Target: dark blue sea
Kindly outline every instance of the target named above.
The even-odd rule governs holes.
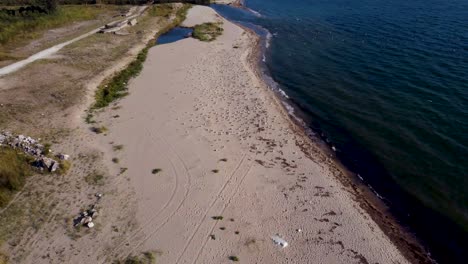
[[[229,19],[250,26],[263,34],[268,43],[264,58],[267,73],[286,95],[307,126],[322,140],[335,147],[338,158],[384,201],[401,224],[415,234],[439,263],[464,263],[468,257],[468,0],[246,0],[246,7],[254,12],[216,5],[215,9]]]

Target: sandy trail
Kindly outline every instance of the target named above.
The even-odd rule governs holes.
[[[54,54],[66,46],[78,41],[98,32],[103,27],[100,27],[77,37],[68,41],[58,44],[34,54],[27,58],[11,64],[4,67],[0,68],[0,76],[6,75],[15,72],[20,69],[33,62],[42,59],[47,58]],[[147,7],[143,6],[144,7],[139,7],[134,15],[124,18],[127,19],[132,19],[137,17],[141,15]],[[123,19],[122,19],[111,22],[112,23],[123,20]]]
[[[192,39],[186,39],[170,44],[156,46],[150,50],[142,73],[129,84],[130,95],[120,101],[119,108],[105,112],[100,117],[109,129],[108,135],[101,138],[101,144],[109,146],[109,142],[125,145],[123,151],[107,154],[108,158],[117,157],[121,162],[110,166],[128,168],[129,181],[119,181],[120,185],[134,189],[137,202],[137,227],[120,243],[110,250],[109,256],[123,258],[128,255],[148,251],[158,251],[157,263],[230,263],[229,256],[236,256],[245,263],[408,263],[404,257],[336,179],[331,168],[321,161],[327,159],[322,155],[311,159],[299,148],[304,138],[292,131],[291,122],[281,109],[273,95],[253,71],[249,59],[257,38],[237,26],[217,16],[213,10],[207,7],[196,6],[189,11],[187,19],[191,24],[201,23],[207,16],[223,21],[224,33],[216,41],[208,43]],[[275,245],[269,237],[278,233],[290,243],[289,247],[282,249]],[[223,220],[213,220],[212,216],[223,216]],[[163,170],[155,174],[151,172],[156,168]]]

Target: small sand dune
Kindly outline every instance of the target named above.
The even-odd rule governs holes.
[[[157,263],[230,263],[229,257],[237,257],[241,263],[408,263],[380,229],[359,206],[333,175],[334,170],[324,162],[325,156],[309,157],[300,149],[305,139],[292,130],[291,123],[262,81],[258,79],[249,62],[249,56],[254,50],[256,36],[221,18],[211,8],[196,6],[189,11],[184,27],[218,19],[223,21],[224,33],[215,41],[207,43],[192,39],[185,39],[171,44],[156,46],[150,50],[142,72],[130,85],[130,95],[119,102],[120,108],[106,112],[109,135],[103,138],[102,145],[112,141],[125,146],[119,154],[120,167],[127,167],[130,180],[124,182],[128,188],[134,189],[137,202],[137,226],[131,233],[125,234],[125,241],[110,249],[109,256],[123,257],[145,251],[156,251],[160,253],[157,258]],[[271,238],[276,233],[290,243],[285,249],[274,244]],[[223,216],[216,221],[213,216]]]

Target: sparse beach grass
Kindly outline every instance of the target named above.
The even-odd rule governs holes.
[[[201,41],[205,41],[207,42],[215,40],[217,37],[221,35],[223,31],[222,24],[223,23],[219,23],[207,22],[209,23],[205,23],[198,25],[195,26],[194,29],[192,36],[197,39]]]
[[[103,126],[99,127],[92,127],[91,129],[94,133],[99,134],[100,134],[104,133],[108,131],[107,127]]]
[[[173,5],[169,4],[156,4],[158,5],[154,5],[150,8],[149,13],[151,16],[160,17],[164,17],[169,18],[172,13],[174,9]]]
[[[156,257],[154,253],[152,252],[144,252],[139,256],[131,255],[126,258],[124,259],[126,260],[118,260],[113,262],[113,264],[152,264],[156,263]]]
[[[116,151],[122,150],[124,147],[124,146],[120,144],[121,145],[117,145],[113,146],[113,150]]]
[[[103,185],[104,183],[104,176],[102,173],[95,171],[86,176],[85,179],[86,182],[91,185]]]

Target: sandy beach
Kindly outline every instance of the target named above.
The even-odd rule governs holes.
[[[335,177],[335,169],[323,161],[327,159],[324,153],[313,156],[302,147],[308,139],[295,132],[296,128],[274,95],[255,72],[255,50],[258,40],[255,35],[220,17],[209,7],[194,6],[189,12],[184,27],[211,21],[223,23],[224,33],[213,42],[203,42],[190,38],[151,48],[142,73],[129,84],[130,95],[119,101],[118,105],[100,114],[98,118],[110,131],[96,140],[104,152],[104,157],[112,175],[117,175],[120,168],[128,168],[124,176],[111,176],[116,187],[131,194],[112,201],[112,206],[118,210],[119,204],[127,199],[134,203],[135,226],[114,245],[104,243],[99,247],[109,247],[108,256],[119,258],[146,251],[158,252],[157,263],[230,263],[229,257],[237,257],[241,263],[409,263],[396,247]],[[285,248],[275,245],[270,237],[277,234],[290,244]],[[99,249],[88,251],[89,259],[99,259],[97,263],[106,263],[106,259],[98,258]],[[124,145],[123,151],[113,152],[111,143]],[[118,164],[109,161],[114,157],[118,158]]]

